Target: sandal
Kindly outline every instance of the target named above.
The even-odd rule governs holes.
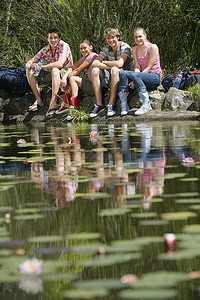
[[[44,105],[43,101],[41,106],[40,104],[39,106],[38,101],[40,100],[36,100],[30,107],[29,105],[28,111],[36,111],[40,108],[38,107],[43,107]]]
[[[53,117],[53,116],[57,110],[59,108],[56,107],[54,108],[48,109],[47,113],[46,114],[46,118],[50,118]]]

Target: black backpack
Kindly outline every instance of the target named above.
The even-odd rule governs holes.
[[[179,88],[179,89],[184,90],[191,86],[195,85],[196,83],[200,83],[200,70],[194,71],[189,70],[191,69],[187,69],[182,72],[183,74]],[[173,85],[177,75],[173,75],[169,74],[162,80],[162,84],[165,90],[168,91],[170,87],[174,86]]]
[[[26,92],[30,92],[32,90],[31,89],[28,82],[26,74],[26,68],[23,67],[17,68],[2,67],[4,66],[0,67],[0,89],[2,89],[5,91],[13,92],[14,93],[19,96],[23,96]]]

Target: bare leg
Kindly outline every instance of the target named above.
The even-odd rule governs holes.
[[[69,79],[71,90],[72,97],[74,97],[78,96],[78,88],[81,87],[82,82],[82,78],[77,76],[73,76],[69,78]]]
[[[34,95],[36,100],[34,104],[33,103],[33,108],[36,107],[36,109],[38,104],[38,106],[42,106],[45,104],[42,101],[41,96],[39,90],[38,84],[36,79],[31,69],[27,69],[26,72],[28,81]],[[29,106],[30,110],[31,110],[32,106]]]
[[[93,68],[92,73],[92,83],[94,92],[96,99],[97,105],[102,105],[102,101],[101,84],[101,80],[100,82],[101,74],[101,70],[98,68]]]
[[[111,70],[111,77],[110,94],[110,99],[109,104],[114,104],[115,102],[116,97],[118,89],[119,81],[119,74],[120,70],[116,67],[113,67]]]
[[[59,90],[60,84],[60,70],[58,68],[54,68],[51,70],[52,74],[52,95],[48,111],[47,112],[46,117],[50,117],[54,115],[54,114],[57,109],[57,95]]]

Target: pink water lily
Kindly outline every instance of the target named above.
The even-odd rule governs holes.
[[[40,274],[42,270],[42,266],[43,262],[42,260],[38,260],[37,258],[31,258],[33,259],[28,259],[22,263],[20,265],[19,263],[18,269],[19,273],[26,275],[36,275]]]
[[[121,277],[121,282],[125,284],[130,284],[134,283],[138,281],[138,277],[134,274],[127,274]]]
[[[19,139],[17,142],[17,144],[25,144],[26,142],[26,140],[24,139]]]
[[[175,234],[171,233],[167,233],[163,235],[164,242],[166,247],[174,247],[176,243],[176,238]]]

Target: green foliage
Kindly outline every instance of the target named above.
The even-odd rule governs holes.
[[[199,2],[196,0],[163,0],[165,1],[157,0],[103,0],[38,0],[34,1],[26,0],[2,0],[0,16],[2,24],[0,39],[2,50],[0,56],[0,60],[1,64],[18,66],[24,65],[26,60],[31,57],[42,47],[46,44],[46,34],[49,27],[58,27],[62,35],[62,39],[70,44],[73,55],[74,61],[80,58],[79,44],[81,40],[87,38],[94,44],[95,51],[99,52],[105,44],[105,40],[103,34],[105,28],[109,26],[118,27],[122,33],[122,39],[127,42],[132,46],[134,43],[133,32],[134,28],[139,26],[145,28],[148,34],[148,39],[152,42],[157,44],[160,50],[161,64],[165,73],[174,72],[180,69],[187,67],[199,68],[200,54],[199,50],[200,46],[200,42],[198,36],[200,24],[199,9]]]

